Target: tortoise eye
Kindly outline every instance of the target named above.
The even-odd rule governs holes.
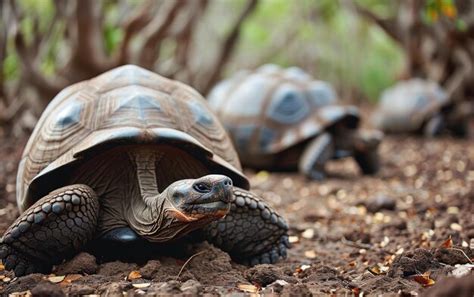
[[[200,193],[209,193],[211,190],[211,188],[208,184],[200,182],[193,185],[193,189]]]

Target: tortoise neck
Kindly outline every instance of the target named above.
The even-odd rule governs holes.
[[[130,210],[127,219],[131,227],[140,235],[146,238],[156,233],[160,227],[164,216],[162,215],[166,202],[166,193],[160,193],[158,188],[156,168],[156,165],[164,155],[158,151],[148,150],[133,150],[128,154],[135,168],[136,182],[138,190],[136,194],[132,196]]]
[[[141,198],[146,205],[153,207],[160,195],[157,182],[156,165],[160,160],[163,156],[163,154],[159,152],[155,151],[136,151],[129,153],[130,158],[135,165],[136,173],[137,180]]]

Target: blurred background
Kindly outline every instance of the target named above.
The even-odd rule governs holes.
[[[60,90],[71,84],[91,77],[122,64],[133,63],[189,84],[205,96],[216,82],[243,68],[255,68],[264,63],[274,63],[284,66],[299,66],[319,79],[328,81],[335,86],[343,100],[359,104],[377,101],[382,90],[401,79],[413,77],[430,78],[440,83],[452,97],[462,100],[473,96],[474,22],[474,2],[470,0],[413,0],[397,1],[375,0],[301,0],[297,2],[282,0],[227,0],[163,1],[109,0],[105,1],[83,0],[1,0],[0,8],[0,133],[18,135],[26,133],[32,129],[45,106]]]

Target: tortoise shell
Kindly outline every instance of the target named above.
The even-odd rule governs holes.
[[[190,87],[176,81],[170,80],[134,65],[126,65],[109,71],[89,80],[69,86],[59,93],[50,103],[39,120],[25,148],[19,167],[17,182],[17,202],[21,212],[27,208],[44,195],[61,186],[61,175],[66,175],[78,165],[90,156],[113,146],[127,144],[171,143],[182,147],[194,155],[198,156],[211,172],[223,174],[232,178],[235,184],[245,189],[249,188],[248,181],[242,173],[238,157],[226,132],[201,95]]]
[[[448,95],[442,88],[442,87],[435,82],[418,78],[398,82],[392,87],[384,91],[381,95],[378,108],[374,116],[374,125],[381,130],[394,132],[413,131],[419,129],[426,120],[440,110],[449,103]]]
[[[254,71],[242,71],[216,85],[211,91],[208,98],[211,106],[217,114],[230,134],[239,153],[246,154],[275,154],[315,136],[319,134],[329,126],[345,118],[349,117],[358,122],[359,117],[358,110],[354,107],[337,105],[337,99],[335,91],[328,83],[314,79],[300,68],[294,67],[284,69],[275,65],[264,65]]]

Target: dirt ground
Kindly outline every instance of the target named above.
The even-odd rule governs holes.
[[[352,295],[369,294],[447,296],[474,296],[474,275],[472,271],[474,256],[474,149],[472,141],[452,139],[448,137],[432,140],[413,137],[386,137],[381,147],[382,171],[374,177],[362,177],[352,159],[332,162],[329,166],[330,177],[323,182],[309,182],[297,174],[257,172],[248,171],[254,191],[262,196],[289,220],[292,246],[288,258],[274,265],[261,265],[250,268],[233,263],[227,254],[205,243],[190,247],[188,254],[179,258],[159,257],[142,264],[114,262],[98,263],[93,256],[83,253],[70,261],[56,267],[52,275],[37,274],[16,278],[9,272],[0,270],[0,292],[6,294],[30,291],[12,296],[50,296],[100,294],[108,296],[121,296],[124,291],[130,296],[149,294],[201,294],[258,293],[268,295],[274,293],[304,295],[315,294]],[[15,178],[17,166],[25,140],[0,139],[0,233],[4,231],[18,214],[15,203]]]

